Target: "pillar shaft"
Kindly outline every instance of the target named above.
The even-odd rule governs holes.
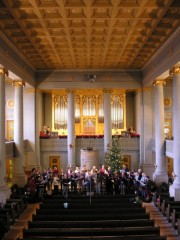
[[[106,152],[108,150],[111,143],[112,135],[111,118],[111,92],[113,91],[109,90],[104,90],[104,152]]]
[[[176,176],[172,186],[170,188],[170,195],[174,197],[176,201],[177,200],[180,200],[180,123],[180,94],[179,96],[180,88],[180,67],[174,67],[172,70],[174,75],[173,76],[173,125],[174,147],[173,151],[174,155],[174,170],[175,176]]]
[[[6,200],[7,199],[9,198],[11,193],[10,188],[7,187],[6,182],[7,178],[6,177],[6,154],[5,135],[5,75],[9,74],[5,68],[0,68],[0,203],[1,203],[5,204]]]
[[[174,134],[173,132],[174,138],[174,172],[176,176],[175,181],[174,183],[180,185],[180,93],[180,73],[179,75],[175,75],[173,81],[173,118]]]
[[[68,166],[75,166],[75,117],[74,100],[74,91],[72,90],[68,90],[68,125],[68,135],[67,139],[68,147]]]
[[[168,177],[166,167],[165,148],[164,126],[164,100],[163,87],[165,83],[163,80],[158,80],[154,82],[155,87],[154,91],[155,89],[155,153],[156,169],[154,174],[153,177],[157,184],[159,183],[160,184],[163,182],[168,182]]]
[[[6,153],[5,136],[5,70],[6,69],[2,68],[0,70],[0,186],[4,186],[6,183]]]
[[[16,148],[15,152],[14,165],[13,163],[14,171],[13,182],[18,184],[20,186],[24,186],[24,185],[26,182],[25,174],[24,169],[25,169],[24,156],[24,148],[23,129],[23,87],[24,83],[20,80],[13,82],[15,89],[15,94],[14,98],[15,102],[14,107],[14,140]]]

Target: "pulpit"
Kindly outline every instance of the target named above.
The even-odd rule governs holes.
[[[84,164],[86,167],[86,168],[90,170],[90,168],[91,170],[93,166],[96,166],[98,169],[99,163],[99,152],[98,150],[90,149],[83,149],[79,150],[81,151],[80,157],[81,161],[81,168]]]

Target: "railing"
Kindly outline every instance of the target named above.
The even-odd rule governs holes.
[[[50,150],[57,151],[67,151],[67,138],[63,138],[59,139],[57,138],[55,139],[40,139],[40,147],[41,151],[52,151]],[[92,147],[96,149],[103,149],[104,147],[104,139],[102,138],[76,138],[76,147],[82,149],[89,147]],[[139,150],[140,139],[138,138],[121,138],[119,139],[120,143],[120,147],[121,146],[123,150]],[[14,154],[15,144],[12,140],[12,142],[6,142],[6,158],[10,158],[14,157]],[[172,157],[172,159],[174,155],[173,152],[173,140],[166,140],[165,143],[166,148],[165,152],[166,156]],[[24,140],[24,150],[27,151],[27,144],[28,140]]]
[[[67,139],[62,139],[64,138],[58,139],[59,138],[54,139],[48,138],[50,139],[40,139],[40,147],[41,151],[67,151]],[[104,146],[104,139],[102,138],[93,138],[89,137],[91,138],[76,138],[75,143],[75,147],[79,149],[84,149],[90,147],[91,147],[94,149],[96,149],[103,150]],[[120,143],[120,147],[122,147],[122,150],[132,150],[139,151],[139,145],[140,139],[138,138],[119,138]]]

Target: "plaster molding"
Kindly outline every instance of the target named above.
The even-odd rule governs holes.
[[[143,87],[143,92],[152,92],[152,88],[150,87]]]

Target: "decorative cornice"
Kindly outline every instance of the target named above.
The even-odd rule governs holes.
[[[174,66],[174,67],[170,69],[169,74],[172,76],[176,74],[180,74],[180,66]]]
[[[164,80],[156,79],[158,80],[153,81],[152,86],[165,86],[166,85],[166,81]]]
[[[31,94],[36,92],[36,89],[34,88],[27,88],[25,89],[26,93],[30,93]]]
[[[136,93],[142,93],[143,89],[141,88],[137,88],[136,91]]]
[[[106,77],[107,82],[108,81],[112,81],[112,76],[108,75]]]
[[[68,74],[67,79],[67,80],[72,81],[74,78],[74,76],[70,74]]]
[[[36,90],[36,93],[42,93],[44,92],[40,89],[38,88],[34,89]],[[51,93],[50,96],[52,96]]]
[[[143,87],[142,91],[143,89],[143,92],[151,92],[152,90],[152,88],[150,87]]]
[[[8,76],[8,70],[6,68],[2,67],[0,69],[0,75],[4,75]]]

